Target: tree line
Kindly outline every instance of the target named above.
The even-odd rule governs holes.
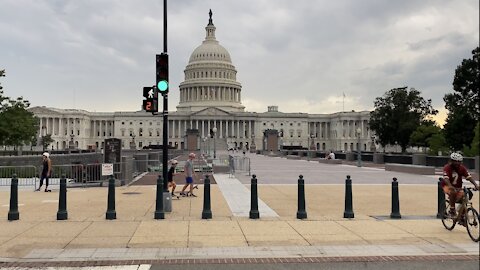
[[[430,117],[439,113],[431,106],[431,99],[426,100],[421,96],[421,92],[414,88],[402,87],[389,90],[381,97],[377,97],[374,102],[374,109],[370,115],[369,126],[376,136],[376,142],[384,148],[388,145],[399,145],[404,153],[409,146],[426,148],[432,156],[439,152],[446,153],[454,151],[461,151],[467,156],[479,155],[480,127],[480,100],[479,96],[480,78],[479,58],[480,54],[480,46],[472,51],[473,57],[468,59],[464,59],[456,69],[453,81],[453,93],[449,93],[444,96],[445,106],[448,112],[446,122],[443,128],[439,127]],[[39,120],[27,109],[31,104],[21,96],[14,100],[5,96],[0,82],[0,144],[5,146],[36,145],[37,141],[36,137],[39,126]],[[41,143],[44,149],[53,141],[50,134],[42,134]],[[5,70],[0,70],[0,79],[5,76]]]

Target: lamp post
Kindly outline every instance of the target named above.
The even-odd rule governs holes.
[[[356,132],[357,132],[358,143],[357,148],[357,167],[362,167],[361,152],[361,140],[360,142],[361,136],[361,132],[362,132],[360,128],[357,128]]]
[[[217,128],[215,127],[214,126],[212,130],[213,132],[213,139],[214,139],[213,143],[213,147],[214,159],[216,158],[216,136]]]

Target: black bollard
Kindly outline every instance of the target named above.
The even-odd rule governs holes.
[[[157,179],[156,192],[156,209],[154,215],[154,219],[164,219],[165,217],[163,201],[163,181],[161,175],[159,175]]]
[[[259,219],[260,215],[259,216],[258,205],[258,199],[257,182],[256,175],[253,175],[251,181],[251,208],[249,214],[250,219]]]
[[[446,213],[446,209],[445,194],[441,185],[443,179],[444,178],[440,177],[437,186],[437,195],[438,197],[437,202],[438,206],[437,208],[438,210],[436,218],[442,219],[445,213]]]
[[[19,220],[18,203],[18,180],[16,174],[13,174],[11,182],[10,204],[10,206],[8,214],[8,220],[11,221],[15,220]]]
[[[304,182],[303,175],[299,175],[298,184],[298,202],[297,219],[306,219],[307,217],[307,213],[305,209],[306,208],[305,197],[305,187]]]
[[[401,219],[400,209],[399,204],[399,195],[397,178],[394,177],[392,183],[392,210],[390,216],[390,218],[395,219]]]
[[[106,219],[111,220],[116,219],[115,202],[115,180],[112,174],[109,179],[108,194],[108,201],[107,206]]]
[[[66,179],[64,173],[61,177],[60,182],[59,202],[59,205],[57,213],[57,220],[67,220],[68,218],[67,205],[66,191],[67,193],[66,184]]]
[[[347,175],[347,178],[345,182],[345,205],[344,218],[354,218],[353,206],[352,195],[352,184],[351,180],[350,175]]]
[[[202,219],[211,219],[212,217],[211,205],[210,188],[210,182],[209,175],[206,175],[204,181],[204,198],[203,202]]]

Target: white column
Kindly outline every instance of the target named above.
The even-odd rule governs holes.
[[[219,134],[219,138],[223,138],[223,122],[224,121],[220,120]]]
[[[175,120],[172,120],[172,138],[175,138],[176,133],[175,130]]]
[[[209,119],[207,123],[208,125],[207,134],[210,134],[210,128],[211,130],[210,121]]]
[[[240,134],[241,136],[240,131],[240,122],[242,121],[238,120],[237,121],[237,129],[236,127],[237,138],[239,139],[241,138]]]

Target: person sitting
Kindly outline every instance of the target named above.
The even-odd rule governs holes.
[[[325,159],[329,159],[334,160],[335,158],[335,153],[334,155],[333,151],[329,151],[329,153],[328,151],[325,157]]]
[[[471,182],[474,186],[475,190],[478,190],[479,188],[478,184],[474,181],[472,177],[469,173],[466,168],[462,163],[463,159],[462,155],[458,153],[452,153],[448,162],[443,169],[443,179],[441,182],[441,186],[445,194],[448,196],[450,208],[449,214],[453,217],[456,216],[455,203],[463,198],[464,194],[462,187],[462,177]]]

